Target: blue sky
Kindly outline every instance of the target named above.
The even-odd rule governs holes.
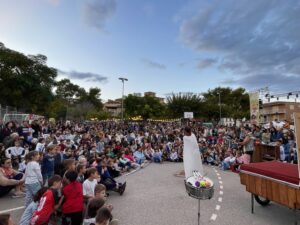
[[[58,79],[68,77],[73,82],[87,88],[96,86],[102,89],[102,99],[116,98],[121,96],[121,84],[117,77],[123,76],[129,79],[125,87],[125,94],[136,92],[155,91],[160,96],[173,92],[200,92],[219,86],[243,87],[250,91],[267,86],[274,92],[285,92],[300,90],[300,0],[283,1],[279,0],[260,1],[230,0],[79,0],[0,0],[0,41],[7,47],[28,54],[45,54],[48,58],[48,65],[60,70]]]

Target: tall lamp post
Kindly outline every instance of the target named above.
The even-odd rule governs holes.
[[[219,98],[219,115],[220,119],[219,120],[220,122],[219,122],[221,126],[221,100],[220,92],[218,92]]]
[[[121,116],[123,122],[124,119],[124,82],[129,80],[126,78],[120,77],[119,80],[121,80],[122,84],[122,103]]]

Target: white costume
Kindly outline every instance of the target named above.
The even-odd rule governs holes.
[[[186,180],[189,177],[193,176],[193,171],[195,170],[199,172],[200,172],[201,175],[205,175],[203,173],[203,169],[200,151],[199,152],[199,147],[195,136],[192,132],[191,136],[183,136],[184,148],[183,154],[184,166]]]

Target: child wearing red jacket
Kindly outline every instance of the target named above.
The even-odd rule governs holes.
[[[46,191],[40,200],[37,210],[35,211],[31,220],[31,225],[45,225],[49,223],[50,217],[55,210],[59,207],[63,199],[62,197],[60,201],[57,194],[57,192],[61,187],[61,183],[62,179],[59,175],[55,175],[49,179],[48,182],[49,189]]]
[[[65,175],[66,180],[67,178],[68,184],[62,189],[62,193],[64,197],[64,202],[62,206],[63,219],[62,224],[65,225],[71,224],[74,225],[78,225],[82,224],[83,218],[83,213],[82,215],[83,207],[83,189],[82,185],[77,179],[78,175],[77,172],[70,170]]]

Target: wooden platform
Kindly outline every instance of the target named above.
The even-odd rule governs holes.
[[[275,202],[286,206],[292,209],[300,209],[300,187],[296,185],[278,181],[274,179],[261,176],[241,171],[240,174],[240,178],[241,184],[245,185],[247,191],[251,193],[268,199]]]

